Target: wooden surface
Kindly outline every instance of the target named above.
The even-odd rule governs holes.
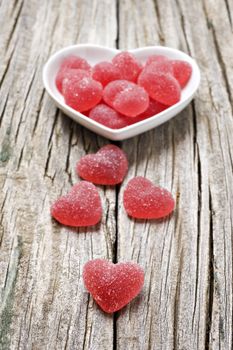
[[[233,179],[232,173],[233,145],[233,35],[232,31],[233,1],[209,0],[118,0],[41,0],[0,0],[0,251],[0,349],[7,349],[132,350],[173,350],[232,349],[232,261]],[[103,203],[104,213],[102,223],[98,227],[79,230],[62,227],[50,218],[50,204],[62,193],[66,193],[77,180],[75,164],[84,154],[93,152],[108,142],[76,124],[58,110],[43,89],[41,74],[43,65],[53,52],[67,45],[87,42],[128,49],[141,46],[162,44],[184,50],[197,60],[202,74],[201,86],[195,99],[180,115],[160,127],[135,138],[119,143],[129,157],[130,170],[121,188],[99,188]],[[102,313],[84,288],[81,276],[84,263],[93,258],[107,258],[114,261],[132,260],[141,264],[145,271],[145,283],[142,293],[128,306],[113,316]],[[128,180],[136,175],[143,175],[172,191],[177,200],[175,212],[171,219],[149,222],[144,221],[136,222],[127,218],[122,205],[123,190]]]

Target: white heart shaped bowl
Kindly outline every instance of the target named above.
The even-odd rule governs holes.
[[[181,51],[171,48],[158,46],[146,47],[130,50],[141,63],[145,63],[146,59],[151,55],[164,55],[172,59],[184,60],[191,64],[192,68],[192,74],[188,83],[182,91],[180,101],[174,105],[154,116],[129,126],[119,129],[111,129],[89,118],[65,104],[64,99],[56,87],[55,80],[57,73],[64,58],[70,55],[78,55],[87,60],[92,66],[101,61],[111,60],[120,50],[89,44],[81,44],[67,47],[58,51],[49,58],[43,69],[43,82],[47,91],[58,107],[67,115],[80,124],[96,133],[105,137],[111,140],[123,140],[137,135],[156,127],[172,118],[176,115],[188,105],[192,99],[200,83],[200,71],[196,62],[188,55]]]

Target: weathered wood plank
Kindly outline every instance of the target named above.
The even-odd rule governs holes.
[[[0,189],[0,279],[1,295],[0,318],[0,348],[5,349],[134,349],[232,349],[232,204],[233,178],[232,174],[233,128],[232,119],[233,57],[231,45],[233,9],[231,1],[145,0],[118,0],[118,14],[116,0],[85,1],[77,0],[60,2],[55,0],[47,2],[1,0],[0,5]],[[118,189],[100,189],[105,214],[101,226],[87,230],[71,230],[62,227],[50,219],[49,208],[52,201],[77,181],[73,166],[82,155],[96,150],[107,141],[80,127],[54,108],[54,104],[44,92],[41,80],[41,69],[48,56],[57,49],[76,42],[91,42],[124,48],[161,44],[179,48],[190,53],[198,62],[202,71],[202,83],[194,103],[172,121],[139,137],[123,142],[122,146],[129,156],[130,170],[122,187]],[[145,285],[142,294],[114,317],[103,314],[84,290],[81,277],[83,264],[88,260],[97,257],[106,257],[117,261],[136,260],[146,269]],[[172,191],[177,200],[176,212],[169,219],[152,222],[137,222],[126,217],[122,204],[123,191],[128,179],[136,175],[143,175]]]
[[[146,280],[143,292],[137,300],[119,313],[117,320],[117,347],[124,350],[126,341],[129,349],[231,349],[232,343],[232,192],[233,185],[232,166],[232,106],[232,48],[229,44],[233,38],[228,8],[220,1],[161,1],[127,1],[121,0],[120,5],[120,33],[125,33],[119,40],[121,49],[160,43],[188,51],[198,62],[202,71],[202,83],[194,103],[173,120],[155,130],[123,143],[123,147],[130,156],[131,166],[127,179],[137,175],[142,175],[171,190],[177,200],[176,210],[171,219],[152,223],[144,222],[136,222],[127,218],[121,204],[126,180],[120,192],[119,200],[120,206],[118,220],[118,260],[136,260],[146,269]],[[137,20],[130,14],[138,13]]]
[[[1,63],[0,136],[0,207],[2,207],[0,219],[0,240],[1,244],[0,271],[1,300],[0,337],[0,349],[111,349],[113,345],[113,318],[100,312],[84,288],[81,277],[83,264],[90,259],[100,257],[114,258],[115,225],[115,189],[100,189],[105,214],[101,225],[92,229],[72,230],[62,227],[50,219],[50,204],[62,193],[66,193],[70,186],[78,180],[74,170],[75,162],[87,152],[95,151],[106,142],[80,127],[56,109],[50,98],[44,92],[41,80],[42,66],[52,52],[64,46],[78,42],[91,42],[114,46],[117,34],[115,1],[53,1],[48,2],[26,1],[16,3],[7,1],[1,2],[0,21],[3,36],[0,42]]]

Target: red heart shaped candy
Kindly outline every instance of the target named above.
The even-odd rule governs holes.
[[[182,89],[183,89],[188,82],[190,78],[192,73],[192,69],[191,65],[187,62],[179,60],[175,60],[171,61],[173,69],[173,74],[179,83]]]
[[[65,225],[78,227],[83,226],[89,226],[97,224],[100,221],[102,213],[102,209],[100,197],[98,192],[96,188],[91,182],[82,181],[72,187],[71,191],[66,195],[61,197],[52,205],[51,210],[51,214],[56,220]]]
[[[83,157],[79,162],[76,169],[79,176],[88,181],[92,182],[96,184],[107,185],[114,185],[122,182],[125,176],[128,169],[128,162],[125,153],[118,147],[114,145],[106,145],[99,150],[96,154],[90,154]]]
[[[175,204],[174,200],[170,192],[163,188],[155,186],[152,182],[147,179],[143,177],[139,176],[134,178],[129,181],[124,192],[123,199],[125,209],[129,216],[136,218],[145,219],[157,219],[166,216],[172,212],[174,208]]]
[[[144,281],[144,273],[142,269],[138,264],[130,262],[120,263],[114,264],[106,260],[99,259],[89,261],[85,264],[83,272],[83,278],[86,289],[90,292],[97,304],[107,313],[112,313],[122,308],[138,295],[142,288]]]

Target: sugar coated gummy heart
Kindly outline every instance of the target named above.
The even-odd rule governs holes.
[[[119,310],[129,303],[134,298],[139,294],[143,286],[144,280],[144,273],[142,268],[138,264],[131,262],[123,262],[115,264],[102,259],[95,259],[97,260],[92,260],[86,263],[83,270],[83,278],[86,289],[88,290],[98,305],[107,313],[112,313]]]
[[[165,74],[145,68],[140,75],[138,79],[138,84],[143,87],[148,93],[151,98],[165,105],[170,106],[176,103],[180,100],[181,92],[180,86],[176,79],[170,74]]]
[[[179,60],[175,60],[171,61],[173,69],[173,74],[179,83],[182,89],[186,85],[190,78],[192,73],[192,69],[191,65],[187,62]]]
[[[134,117],[145,111],[148,107],[149,103],[149,98],[147,93],[144,88],[142,88],[135,84],[131,82],[124,80],[117,80],[108,84],[105,88],[103,93],[103,97],[104,101],[120,113],[129,117]]]
[[[68,80],[72,79],[73,80],[77,80],[77,81],[82,79],[85,77],[89,77],[90,75],[90,73],[86,70],[81,69],[65,68],[61,68],[58,73],[56,77],[56,85],[59,91],[62,93],[62,86],[64,79],[68,79]]]
[[[90,111],[89,116],[90,119],[94,120],[99,123],[113,129],[119,129],[124,127],[130,124],[132,119],[133,118],[128,118],[120,114],[109,106],[105,104],[99,104],[96,106]]]
[[[105,86],[110,82],[114,80],[120,79],[120,72],[117,67],[112,64],[111,62],[106,62],[104,61],[97,64],[93,67],[92,74],[93,79],[97,80],[98,81],[104,86]]]
[[[125,80],[115,80],[117,81],[110,82],[104,89],[103,94],[103,98],[105,102],[106,103],[110,106],[113,107],[113,103],[117,95],[118,94],[124,90],[132,88],[134,85],[133,83]]]
[[[86,70],[90,72],[91,71],[91,67],[86,60],[80,57],[81,56],[70,55],[63,60],[61,64],[61,69],[65,68],[80,69]]]
[[[127,52],[122,52],[118,54],[113,58],[112,62],[117,68],[120,72],[120,79],[124,80],[128,80],[134,82],[136,82],[138,76],[142,69],[142,66],[136,59],[133,55]]]
[[[89,77],[85,77],[80,80],[74,79],[64,79],[62,89],[63,94],[66,104],[79,112],[86,111],[90,109],[99,103],[102,98],[102,89],[103,91],[102,85],[98,82]]]
[[[85,156],[78,162],[77,167],[77,171],[78,175],[84,179],[96,184],[109,185],[114,185],[122,182],[127,172],[128,168],[128,162],[125,153],[118,147],[114,145],[106,145],[99,150],[96,154],[90,154]]]
[[[102,209],[100,197],[98,192],[95,186],[91,183],[86,181],[82,181],[72,187],[71,191],[66,195],[61,197],[52,205],[51,210],[51,215],[59,222],[65,225],[70,226],[78,227],[87,226],[91,226],[96,224],[100,221],[102,213]]]
[[[120,113],[129,117],[135,117],[146,110],[148,108],[149,104],[149,97],[147,93],[144,88],[140,87],[135,84],[136,85],[130,88],[131,89],[126,89],[117,94],[113,102],[113,107]]]
[[[163,188],[155,186],[152,182],[145,178],[140,176],[134,178],[129,181],[124,192],[123,201],[125,209],[129,216],[136,218],[143,219],[156,219],[164,217],[170,214],[174,209],[175,202],[170,192]]]

